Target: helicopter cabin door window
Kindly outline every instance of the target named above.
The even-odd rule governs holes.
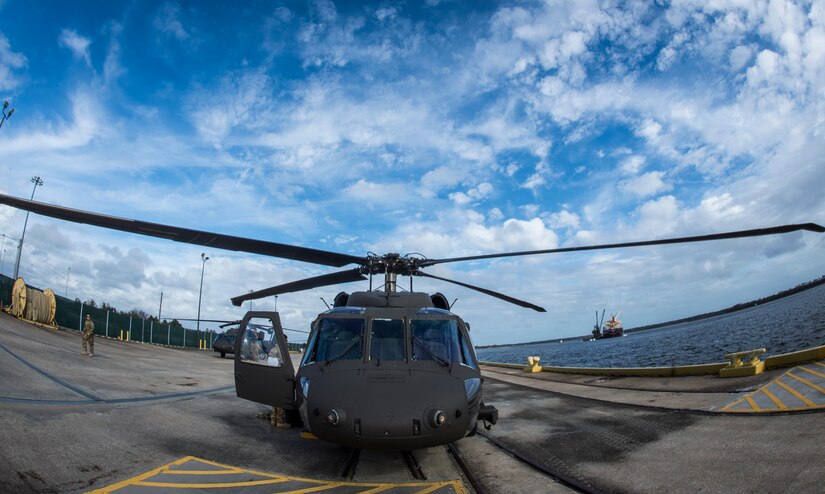
[[[378,364],[384,361],[402,361],[406,360],[404,335],[405,329],[404,320],[400,319],[382,319],[376,318],[371,321],[370,344],[370,360]]]
[[[366,322],[364,318],[337,318],[331,317],[319,319],[317,334],[313,337],[307,350],[302,365],[318,362],[331,362],[341,360],[363,360],[363,344]]]
[[[241,346],[240,360],[245,363],[274,367],[282,367],[286,356],[282,354],[281,348],[277,343],[276,335],[271,321],[263,318],[254,318],[249,321],[244,332],[244,339]]]
[[[291,409],[295,408],[294,389],[294,371],[288,351],[287,343],[281,327],[279,315],[275,312],[257,311],[259,312],[247,312],[239,326],[235,343],[235,361],[234,365],[236,393],[239,397],[268,405]]]
[[[469,365],[460,349],[458,324],[456,319],[414,319],[410,321],[412,347],[412,358],[417,361],[432,360],[445,364],[453,362]]]

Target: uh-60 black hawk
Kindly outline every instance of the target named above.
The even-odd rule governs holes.
[[[670,239],[501,253],[439,259],[394,254],[358,256],[103,215],[2,195],[0,203],[59,219],[214,248],[253,253],[335,267],[352,265],[356,267],[252,292],[230,299],[238,307],[244,301],[355,281],[370,280],[370,290],[337,294],[332,308],[320,314],[312,324],[305,352],[296,374],[287,352],[286,340],[277,312],[248,312],[241,322],[235,344],[235,382],[238,397],[297,412],[305,428],[321,439],[353,448],[409,450],[449,443],[475,432],[479,421],[496,424],[498,411],[483,401],[481,373],[469,335],[469,326],[451,310],[447,299],[440,293],[430,294],[412,291],[412,277],[421,276],[459,285],[526,308],[544,312],[542,307],[484,288],[428,274],[424,269],[438,264],[507,257],[718,240],[787,233],[802,230],[825,233],[824,227],[810,223]],[[410,276],[410,291],[401,290],[397,284],[397,276]],[[265,345],[261,328],[271,328],[273,336]],[[383,275],[383,283],[373,290],[373,277]]]

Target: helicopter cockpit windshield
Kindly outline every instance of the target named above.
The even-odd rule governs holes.
[[[450,363],[457,363],[474,368],[477,368],[470,348],[470,344],[459,330],[457,320],[453,318],[448,319],[436,318],[412,318],[410,322],[410,326],[412,346],[412,357],[413,361],[434,360],[446,365]]]
[[[309,343],[302,364],[305,365],[316,362],[333,362],[337,360],[361,360],[363,356],[363,341],[365,329],[365,318],[321,318],[319,322],[319,328]]]

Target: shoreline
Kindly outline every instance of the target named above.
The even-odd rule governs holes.
[[[625,333],[637,332],[662,328],[711,318],[736,312],[782,299],[792,295],[798,294],[825,284],[825,275],[816,279],[806,282],[789,289],[778,292],[774,294],[747,302],[737,304],[727,308],[671,321],[624,329]],[[484,349],[533,345],[551,343],[558,343],[565,340],[583,340],[591,335],[582,334],[576,336],[518,343],[476,346],[475,349]]]

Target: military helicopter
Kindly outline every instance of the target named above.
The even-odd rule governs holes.
[[[430,294],[412,291],[412,277],[420,276],[455,284],[525,308],[546,312],[542,307],[498,292],[426,273],[424,269],[438,264],[497,258],[719,240],[788,233],[801,230],[823,233],[824,227],[810,223],[679,238],[489,254],[440,259],[394,253],[359,256],[140,221],[77,210],[0,194],[1,204],[68,221],[216,248],[253,253],[335,267],[353,265],[357,267],[275,286],[230,298],[237,307],[245,301],[349,282],[370,280],[369,291],[339,292],[330,309],[318,315],[311,327],[306,349],[296,374],[288,354],[286,341],[278,312],[250,311],[242,318],[235,344],[235,384],[238,397],[298,412],[304,427],[318,438],[351,448],[409,450],[450,443],[475,432],[480,421],[487,427],[498,422],[498,409],[483,402],[481,373],[469,333],[469,325],[453,312],[447,298],[441,293]],[[256,328],[272,328],[276,344],[264,346]],[[410,276],[410,291],[398,290],[397,276]],[[383,283],[373,290],[373,277],[383,275]]]

